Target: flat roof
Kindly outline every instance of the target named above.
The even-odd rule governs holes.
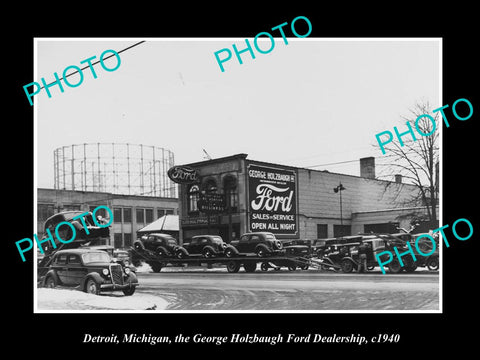
[[[182,165],[189,166],[200,166],[215,163],[219,163],[226,162],[232,160],[242,159],[248,161],[255,162],[263,165],[276,167],[280,167],[292,169],[302,170],[312,172],[327,174],[345,176],[361,179],[384,182],[392,183],[396,183],[395,179],[391,180],[379,179],[375,178],[373,179],[365,177],[358,175],[345,174],[333,172],[326,170],[319,170],[302,167],[273,163],[251,159],[247,159],[248,154],[244,153],[241,153],[232,155],[208,160],[204,160],[197,162],[185,164]],[[401,185],[414,186],[416,187],[416,185],[402,182]]]

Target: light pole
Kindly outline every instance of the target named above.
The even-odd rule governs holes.
[[[334,192],[337,193],[339,192],[340,194],[340,214],[342,229],[342,234],[343,232],[343,223],[342,206],[342,190],[346,190],[346,188],[342,185],[341,181],[338,186],[333,188]]]

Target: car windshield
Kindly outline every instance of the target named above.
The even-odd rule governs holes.
[[[82,258],[85,265],[86,264],[96,262],[110,262],[110,256],[105,252],[90,252],[92,253],[88,253],[82,254]]]
[[[265,237],[267,240],[276,240],[275,236],[272,234],[266,234]]]

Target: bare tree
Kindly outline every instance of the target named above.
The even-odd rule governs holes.
[[[409,134],[402,136],[403,147],[395,136],[393,141],[383,146],[386,152],[385,159],[387,162],[381,176],[390,177],[396,175],[400,175],[410,183],[416,186],[419,190],[417,195],[409,200],[409,205],[417,205],[420,203],[427,207],[428,220],[435,221],[438,219],[436,208],[438,203],[439,189],[439,129],[441,125],[439,121],[439,113],[432,113],[432,110],[428,102],[417,102],[411,110],[409,116],[402,116],[403,122],[396,127],[401,134],[407,126],[405,122],[409,122],[415,134],[415,139]],[[431,135],[424,136],[418,132]],[[430,116],[422,116],[426,114]]]

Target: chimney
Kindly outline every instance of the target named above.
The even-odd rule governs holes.
[[[375,179],[375,158],[373,157],[367,157],[365,158],[361,158],[360,161],[360,176],[366,178],[371,179]]]
[[[395,177],[395,183],[400,184],[402,183],[402,175],[400,174],[396,174]]]

